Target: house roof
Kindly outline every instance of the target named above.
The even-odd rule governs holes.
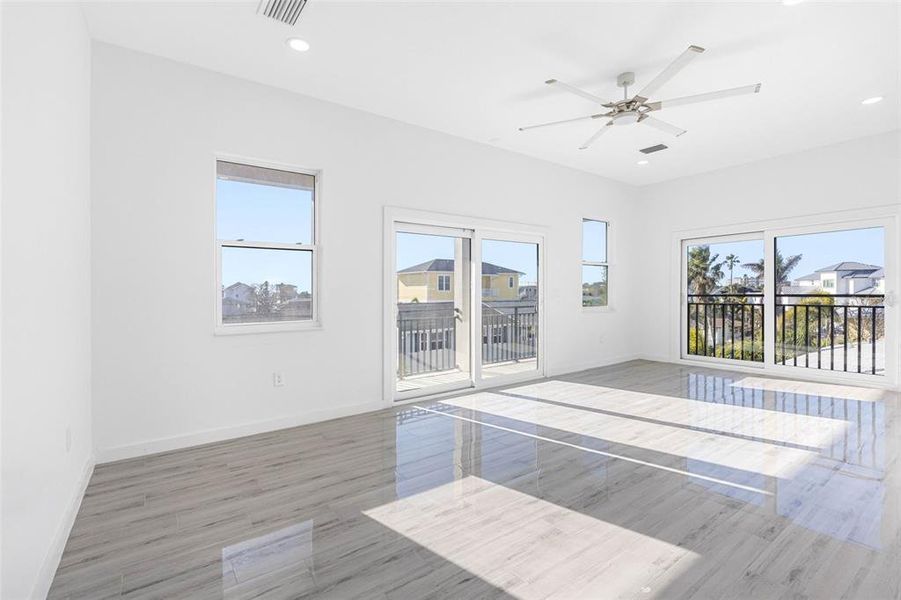
[[[884,269],[877,265],[873,265],[852,261],[843,261],[816,270],[815,272],[807,275],[796,278],[796,281],[807,280],[820,280],[820,273],[835,272],[848,272],[841,278],[866,277],[884,277]]]
[[[454,260],[450,259],[433,259],[398,271],[400,273],[437,272],[454,272]],[[501,266],[495,265],[491,263],[482,262],[482,274],[487,275],[510,274],[525,274],[516,270]]]
[[[883,267],[852,261],[843,261],[817,270],[816,273],[838,271],[867,271],[869,272],[880,269]]]

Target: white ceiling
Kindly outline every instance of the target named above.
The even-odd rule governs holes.
[[[780,0],[738,3],[663,3],[631,2],[582,3],[336,2],[310,0],[295,28],[256,15],[256,2],[105,2],[84,6],[90,32],[97,39],[294,91],[638,185],[652,183],[899,128],[899,5],[895,2],[804,3],[785,7]],[[637,87],[644,84],[691,43],[708,49],[660,92],[666,98],[761,82],[761,94],[663,110],[657,116],[689,131],[677,139],[645,126],[616,127],[586,151],[576,149],[596,129],[597,121],[526,132],[517,131],[518,126],[597,112],[592,103],[542,84],[551,76],[612,99],[621,97],[614,78],[623,70],[635,71]],[[663,142],[671,148],[650,157],[650,165],[638,166],[640,148]],[[287,49],[283,41],[292,34],[310,41],[311,50],[303,55]],[[877,95],[887,98],[882,103],[863,107],[860,100]]]

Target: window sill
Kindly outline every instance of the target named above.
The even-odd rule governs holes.
[[[302,322],[278,323],[261,323],[247,324],[217,325],[214,330],[214,335],[219,336],[224,336],[254,334],[281,333],[292,332],[322,330],[322,323],[318,321],[304,321]]]
[[[615,312],[615,309],[609,305],[605,306],[582,306],[582,312],[586,314],[597,314]]]

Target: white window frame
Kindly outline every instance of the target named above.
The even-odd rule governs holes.
[[[214,269],[214,335],[232,335],[274,333],[322,329],[321,300],[322,279],[320,273],[321,237],[322,170],[227,154],[215,153],[212,162],[212,199],[213,215],[212,224],[215,262]],[[218,179],[218,165],[220,161],[268,169],[272,169],[312,176],[314,180],[313,193],[312,244],[296,244],[271,242],[227,240],[219,239],[217,228],[217,214],[216,183]],[[309,251],[311,255],[311,319],[275,322],[247,323],[222,323],[222,247],[234,247],[302,251]]]
[[[612,303],[610,283],[611,267],[611,222],[607,219],[592,217],[582,217],[580,221],[580,245],[579,249],[581,258],[579,278],[580,278],[579,291],[579,303],[583,311],[588,312],[608,312],[612,310]],[[607,275],[607,304],[598,306],[587,306],[583,304],[582,285],[582,268],[586,266],[593,266],[606,267]],[[594,261],[586,260],[583,252],[585,237],[584,225],[586,221],[604,223],[606,227],[605,248],[606,261]]]
[[[772,281],[776,238],[787,236],[876,227],[883,227],[885,238],[885,269],[888,276],[885,281],[885,332],[894,341],[886,344],[885,374],[880,376],[794,367],[775,363],[775,343],[766,343],[764,363],[752,366],[729,360],[719,360],[719,365],[727,364],[730,370],[751,373],[760,373],[796,379],[897,390],[901,373],[901,353],[896,340],[901,339],[901,321],[898,317],[897,294],[901,280],[899,276],[899,233],[901,222],[901,213],[896,205],[885,206],[783,218],[778,220],[768,220],[676,231],[672,233],[670,291],[673,298],[680,299],[671,303],[670,321],[679,333],[670,337],[669,361],[679,363],[700,366],[710,366],[709,361],[700,360],[695,356],[685,357],[684,352],[687,344],[685,307],[683,291],[685,286],[682,246],[684,240],[696,241],[707,238],[735,238],[751,235],[762,235],[764,242],[765,282]],[[775,331],[775,311],[768,308],[765,311],[764,332]],[[764,303],[766,307],[773,307],[775,295],[772,285],[765,285]]]
[[[451,280],[451,275],[447,274],[438,274],[438,291],[452,291]],[[446,285],[442,286],[442,281],[446,281]]]

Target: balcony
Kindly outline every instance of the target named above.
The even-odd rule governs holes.
[[[457,331],[460,321],[449,302],[440,307],[431,307],[425,304],[419,305],[418,310],[412,310],[409,304],[400,305],[397,322],[398,342],[398,377],[402,379],[406,377],[459,370],[458,352]],[[480,346],[482,365],[498,365],[534,360],[537,356],[538,311],[534,302],[483,303],[480,331],[481,335]]]
[[[885,308],[883,295],[820,294],[776,294],[774,315],[775,364],[828,371],[880,375],[885,374]],[[703,294],[687,296],[687,355],[763,363],[765,347],[763,293],[725,295]]]

